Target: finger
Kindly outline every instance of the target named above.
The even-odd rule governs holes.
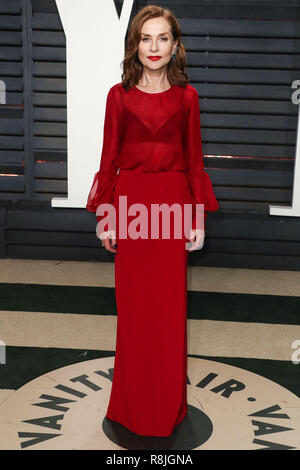
[[[116,238],[113,238],[111,241],[111,247],[110,251],[114,253],[117,253],[116,246],[117,242]]]
[[[195,249],[194,246],[195,248],[195,243],[193,242],[191,242],[191,245],[189,250],[187,251],[189,252],[194,250]]]
[[[117,249],[115,248],[113,248],[115,247],[111,244],[109,248],[109,252],[110,251],[113,253],[117,253]]]
[[[113,253],[117,253],[117,250],[114,248],[108,248],[107,251],[109,251]]]
[[[191,251],[195,251],[196,248],[194,244],[188,251],[191,252]]]
[[[195,247],[194,248],[195,250],[199,250],[203,247],[204,243],[204,241],[200,240],[200,241],[195,243]]]
[[[104,241],[105,245],[105,249],[106,247],[107,251],[109,251],[113,253],[117,253],[117,250],[114,248],[112,244],[112,240],[110,238],[106,238]]]
[[[197,237],[195,243],[193,243],[189,251],[194,251],[202,248],[204,244],[204,238],[200,236],[201,237]]]
[[[109,244],[110,242],[109,238],[105,237],[107,238],[102,239],[102,247],[103,245],[106,249],[109,248]]]

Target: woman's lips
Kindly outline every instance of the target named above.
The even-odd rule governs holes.
[[[149,56],[148,58],[151,60],[156,61],[154,60],[158,60],[162,57],[158,56]]]

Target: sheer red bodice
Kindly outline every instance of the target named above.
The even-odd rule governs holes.
[[[88,196],[86,209],[95,213],[99,204],[104,203],[115,204],[114,190],[119,168],[128,170],[132,169],[144,172],[161,172],[171,170],[185,172],[189,182],[193,204],[204,204],[204,213],[216,211],[219,207],[209,175],[204,171],[200,124],[200,113],[198,93],[194,87],[189,84],[185,87],[174,85],[166,91],[158,93],[150,93],[142,91],[134,86],[127,93],[120,82],[110,88],[107,96],[102,150],[100,166],[94,177],[91,189]],[[193,228],[195,228],[195,211],[193,206]]]

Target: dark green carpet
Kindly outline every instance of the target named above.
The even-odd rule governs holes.
[[[115,289],[106,287],[68,286],[64,286],[12,283],[0,283],[0,310],[9,310],[32,311],[97,315],[116,315]],[[292,296],[262,295],[250,294],[188,291],[188,319],[205,319],[221,321],[251,322],[296,325],[300,325],[300,297]]]
[[[13,283],[0,283],[0,310],[17,311],[30,311],[98,315],[116,315],[115,288],[95,287],[61,286]],[[300,313],[300,298],[291,296],[256,295],[246,294],[203,292],[188,291],[188,318],[235,322],[249,322],[299,325]],[[51,348],[22,347],[6,346],[6,365],[0,365],[0,389],[17,389],[28,382],[52,370],[82,361],[114,355],[114,351],[106,351]],[[234,357],[193,356],[221,362],[245,369],[263,376],[283,386],[300,397],[300,365],[295,365],[290,361],[280,361],[265,359],[240,358]]]
[[[0,366],[0,388],[5,389],[12,389],[16,390],[30,381],[50,371],[76,363],[115,355],[113,351],[82,350],[76,349],[42,348],[34,347],[18,347],[8,346],[6,349],[6,366]],[[244,369],[260,375],[281,385],[295,394],[300,398],[300,364],[298,367],[290,361],[280,361],[264,359],[241,358],[231,357],[230,358],[210,356],[197,355],[189,355],[189,357],[197,357],[220,362]]]

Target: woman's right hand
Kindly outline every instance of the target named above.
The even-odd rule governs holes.
[[[115,248],[117,240],[116,239],[116,233],[114,230],[110,230],[112,231],[101,232],[99,238],[101,239],[102,245],[103,246],[109,251],[113,253],[117,253],[117,249]]]
[[[200,250],[203,246],[204,245],[205,231],[204,229],[192,229],[190,232],[190,240],[191,246],[189,250],[187,251],[190,252],[196,250]]]

